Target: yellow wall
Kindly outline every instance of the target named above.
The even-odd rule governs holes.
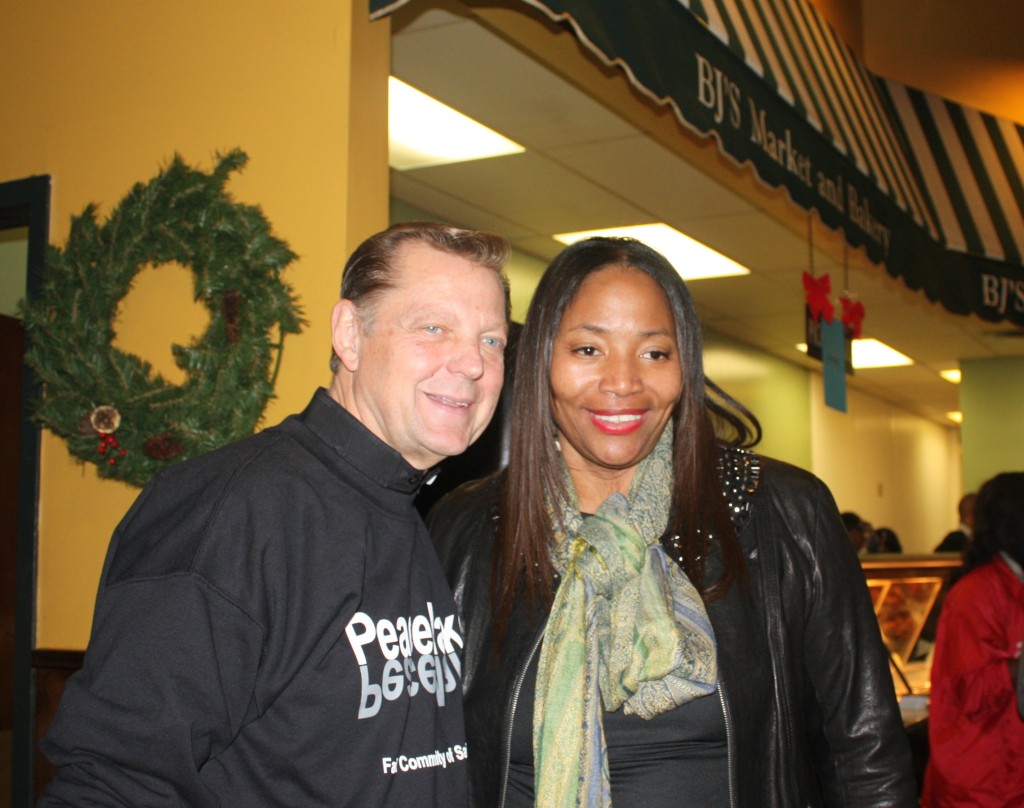
[[[756,448],[756,452],[808,469],[812,469],[812,441],[809,388],[809,371],[709,329],[705,329],[703,337],[705,371],[708,377],[755,415],[762,427],[762,439]]]
[[[0,67],[5,78],[4,122],[0,129],[0,182],[44,173],[53,176],[51,241],[60,244],[66,239],[70,217],[95,201],[104,217],[134,182],[149,180],[177,151],[190,164],[209,169],[215,152],[240,147],[250,155],[249,167],[230,181],[228,189],[239,201],[261,205],[275,231],[300,257],[286,275],[299,297],[309,324],[303,334],[287,339],[276,399],[266,410],[268,424],[305,405],[314,386],[327,382],[329,309],[336,298],[343,259],[359,240],[387,224],[386,98],[389,22],[368,23],[365,3],[348,0],[306,0],[300,5],[232,0],[140,3],[135,0],[111,0],[98,4],[36,0],[30,3],[5,3],[0,14]],[[37,647],[83,648],[87,641],[96,586],[109,535],[138,492],[136,488],[97,478],[92,468],[73,463],[60,441],[45,433],[41,461]],[[186,286],[176,272],[154,273],[126,300],[124,318],[135,322],[130,339],[136,352],[159,362],[176,327],[145,329],[146,320],[170,319],[187,331],[193,327]]]
[[[958,432],[855,389],[847,388],[847,413],[840,413],[825,406],[822,374],[810,374],[813,442],[813,470],[830,488],[841,511],[853,510],[876,527],[891,527],[897,534],[906,553],[930,553],[946,533],[957,526],[956,506],[961,494],[960,445]]]
[[[964,476],[965,491],[975,491],[986,481],[998,473],[1024,470],[1024,357],[1003,358],[961,361],[962,381],[960,389],[960,403],[963,414]]]

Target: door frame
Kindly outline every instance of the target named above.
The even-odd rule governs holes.
[[[23,366],[22,397],[19,437],[14,659],[13,688],[12,806],[29,808],[33,803],[35,728],[35,692],[32,662],[35,634],[40,445],[40,430],[30,419],[30,403],[40,395],[40,386],[27,366]],[[0,230],[28,226],[28,240],[25,295],[28,300],[36,299],[41,288],[49,233],[51,178],[46,175],[0,183]],[[26,343],[31,337],[26,333]]]

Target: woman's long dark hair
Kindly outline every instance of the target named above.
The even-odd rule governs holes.
[[[982,485],[974,507],[974,522],[971,541],[964,552],[964,564],[958,580],[965,574],[989,561],[994,556],[1002,550],[1024,567],[1024,472],[1005,472],[997,475]]]
[[[719,442],[745,447],[756,445],[762,435],[759,423],[749,412],[704,376],[700,325],[691,296],[677,272],[661,254],[637,240],[597,237],[578,242],[563,250],[547,268],[534,294],[517,348],[508,466],[502,496],[492,582],[494,618],[498,642],[520,597],[530,606],[552,602],[555,578],[548,554],[551,529],[547,508],[550,493],[564,493],[560,459],[554,443],[550,375],[552,345],[564,313],[589,275],[607,267],[628,267],[649,275],[664,292],[674,317],[683,388],[672,416],[674,427],[673,470],[675,482],[669,520],[672,532],[679,535],[683,569],[707,601],[721,596],[745,572],[739,543],[725,503],[717,467]],[[722,547],[723,571],[714,584],[705,589],[705,570],[710,535]]]

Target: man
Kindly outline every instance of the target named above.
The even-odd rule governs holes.
[[[501,271],[509,246],[497,236],[426,223],[408,223],[369,238],[350,257],[332,319],[333,379],[329,390],[318,390],[306,410],[255,436],[169,469],[148,485],[114,534],[101,580],[92,635],[82,671],[72,678],[42,749],[60,769],[39,806],[78,805],[130,806],[465,806],[467,749],[461,707],[461,630],[449,590],[412,500],[430,468],[443,458],[463,451],[486,427],[500,394],[509,294]]]
[[[958,506],[959,524],[956,530],[949,532],[936,547],[934,552],[953,552],[962,553],[970,541],[973,528],[973,515],[975,502],[977,497],[976,493],[970,493],[963,496],[959,502]]]

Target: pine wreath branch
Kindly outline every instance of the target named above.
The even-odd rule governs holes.
[[[28,335],[27,361],[43,384],[44,394],[35,411],[36,420],[66,440],[70,453],[84,462],[95,462],[100,475],[140,485],[166,465],[197,455],[253,432],[272,393],[284,333],[298,333],[304,323],[293,292],[279,277],[296,255],[274,234],[259,208],[234,202],[224,189],[231,174],[244,168],[248,157],[238,149],[219,156],[212,172],[204,173],[188,166],[177,156],[152,181],[135,184],[102,225],[97,222],[97,206],[91,203],[73,220],[64,250],[50,247],[40,295],[22,307]],[[172,345],[175,362],[187,375],[183,385],[170,385],[144,360],[114,348],[116,309],[143,267],[176,262],[193,270],[193,294],[210,314],[208,330],[185,346]],[[112,435],[97,433],[92,423],[107,423],[112,413],[118,426]]]

